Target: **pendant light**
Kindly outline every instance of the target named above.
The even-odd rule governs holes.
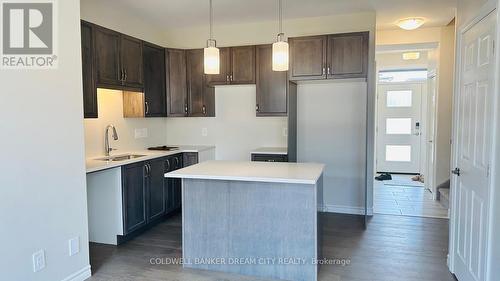
[[[216,40],[213,39],[213,13],[212,0],[209,0],[210,16],[210,36],[207,42],[206,48],[204,48],[204,74],[219,74],[220,70],[220,63],[219,50],[216,46]]]
[[[278,0],[279,4],[279,32],[277,36],[277,40],[272,46],[272,71],[288,71],[289,65],[289,46],[286,40],[285,36],[283,32],[283,17],[282,0]]]

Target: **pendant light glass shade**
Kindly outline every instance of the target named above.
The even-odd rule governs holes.
[[[210,12],[210,39],[207,40],[207,45],[204,49],[204,74],[220,74],[220,61],[219,50],[216,46],[216,40],[213,39],[213,15],[212,0],[209,0]]]
[[[272,70],[275,71],[288,71],[289,67],[289,44],[285,41],[284,40],[284,33],[283,35],[282,33],[278,35],[278,41],[273,44],[272,47]]]
[[[279,32],[277,37],[277,41],[272,45],[272,71],[288,71],[289,67],[289,46],[285,39],[285,35],[282,31],[283,20],[282,7],[282,0],[278,0],[279,8]]]
[[[207,74],[219,74],[220,72],[220,61],[219,50],[216,46],[214,40],[210,40],[207,42],[207,46],[208,47],[204,48],[204,73]],[[209,43],[210,41],[214,43]]]

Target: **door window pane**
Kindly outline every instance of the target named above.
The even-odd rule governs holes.
[[[398,90],[396,91],[387,91],[387,107],[411,107],[412,105],[412,91],[410,90]]]
[[[386,161],[401,162],[411,162],[411,146],[409,145],[386,145]]]
[[[387,118],[386,121],[386,134],[391,135],[410,135],[412,130],[412,119],[410,118]]]
[[[379,74],[379,82],[387,83],[391,83],[410,82],[425,81],[427,80],[428,72],[427,70],[403,70],[401,71],[380,71]]]

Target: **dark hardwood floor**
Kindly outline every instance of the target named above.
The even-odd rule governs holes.
[[[371,219],[367,230],[363,229],[362,220],[356,216],[332,214],[323,214],[323,256],[344,263],[344,265],[324,265],[320,267],[319,280],[326,281],[455,281],[454,277],[448,271],[446,260],[448,244],[448,219],[440,219],[383,215],[376,215]],[[178,215],[161,223],[138,237],[118,247],[91,243],[90,248],[91,263],[93,276],[89,280],[96,281],[151,281],[155,280],[174,281],[228,281],[265,280],[246,276],[196,270],[184,269],[180,265],[150,264],[150,258],[181,258],[181,216]]]

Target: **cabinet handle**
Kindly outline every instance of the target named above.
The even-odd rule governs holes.
[[[148,103],[149,102],[145,101],[145,113],[148,114],[149,112],[149,108]]]
[[[328,66],[327,71],[327,75],[330,75],[330,66]]]
[[[188,112],[188,106],[186,103],[184,110],[187,115]]]
[[[165,161],[166,165],[166,170],[169,171],[171,167],[170,160],[168,159]]]
[[[124,83],[127,79],[127,72],[125,68],[124,71]]]
[[[326,73],[325,67],[323,67],[322,70],[322,75],[325,75]]]
[[[256,111],[259,112],[260,110],[259,104],[257,104],[256,107]]]
[[[233,79],[233,74],[231,74],[230,76],[230,80],[232,83]]]
[[[119,81],[123,83],[123,76],[124,78],[123,72],[124,74],[123,69],[120,69],[120,76]]]
[[[145,176],[148,177],[149,175],[149,168],[148,164],[146,164],[144,165],[145,169]]]
[[[206,114],[206,108],[204,104],[202,107],[202,112],[205,116]]]
[[[229,75],[226,75],[226,81],[228,84],[230,80]]]
[[[180,162],[178,158],[176,156],[174,159],[176,163],[175,166],[175,168],[181,168],[179,166],[179,162]]]

